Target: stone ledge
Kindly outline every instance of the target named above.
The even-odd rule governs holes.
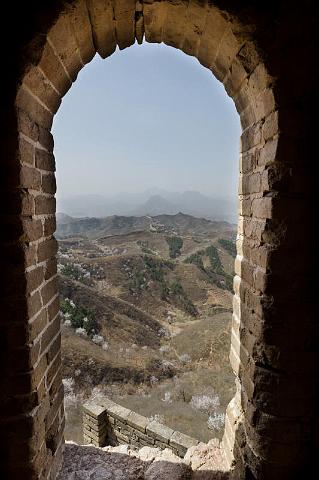
[[[149,419],[132,411],[131,411],[127,419],[127,424],[139,430],[144,433],[146,432],[146,429],[150,421]]]
[[[151,421],[148,425],[146,429],[146,431],[149,435],[162,442],[169,445],[169,441],[174,432],[172,429],[155,421]]]
[[[124,423],[127,423],[127,419],[131,412],[132,411],[128,409],[117,404],[114,404],[107,408],[107,414],[119,420]]]
[[[170,446],[175,447],[173,448],[177,450],[183,455],[185,455],[186,451],[191,447],[198,445],[199,441],[194,438],[180,432],[176,431],[174,431],[174,432],[170,439],[169,444]]]
[[[105,407],[103,407],[97,404],[93,403],[87,403],[82,406],[82,407],[85,413],[96,419],[98,419],[104,414],[105,416],[106,411]]]

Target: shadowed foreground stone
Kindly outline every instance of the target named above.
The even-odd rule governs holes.
[[[199,471],[195,471],[191,466],[192,462],[183,460],[176,455],[169,449],[161,450],[158,448],[144,447],[138,451],[133,450],[127,445],[122,445],[114,447],[108,446],[103,448],[99,448],[92,446],[83,446],[71,443],[66,443],[64,453],[63,464],[57,480],[191,480],[200,479],[207,480],[228,479],[228,474],[222,471],[222,465],[215,465],[209,470],[202,470],[205,463],[204,452],[203,447],[201,451],[202,455],[198,465],[201,467]],[[212,459],[209,453],[210,448],[206,446],[206,450],[207,460]],[[193,458],[196,452],[194,450],[191,454],[190,459]],[[215,451],[216,460],[220,460]],[[219,447],[212,446],[213,450]]]
[[[170,463],[163,461],[159,461],[153,463],[147,470],[144,476],[145,480],[168,480],[166,479],[183,480],[190,479],[192,473],[189,467],[184,464],[180,464]]]
[[[143,479],[145,471],[148,465],[129,455],[115,452],[106,452],[98,448],[90,446],[81,446],[74,444],[66,444],[65,447],[62,468],[56,480],[110,480]]]

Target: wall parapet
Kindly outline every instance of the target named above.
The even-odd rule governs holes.
[[[100,447],[110,445],[128,444],[135,448],[141,448],[144,446],[157,447],[161,449],[169,448],[177,455],[183,458],[189,448],[198,444],[198,440],[182,433],[174,430],[156,421],[150,419],[117,404],[106,398],[95,403],[87,403],[83,405],[83,430],[84,442]]]

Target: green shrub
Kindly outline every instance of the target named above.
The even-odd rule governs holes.
[[[147,270],[152,280],[160,282],[164,280],[165,271],[165,267],[170,269],[174,269],[174,264],[170,261],[161,260],[149,255],[144,255],[143,259]]]
[[[89,336],[94,335],[92,334],[98,333],[99,329],[99,325],[94,318],[92,311],[84,307],[80,306],[81,307],[75,307],[74,312],[71,316],[70,321],[71,319],[71,324],[73,328],[84,328]]]
[[[225,288],[230,291],[233,292],[233,279],[234,281],[233,275],[225,274]]]
[[[198,311],[196,307],[193,303],[188,297],[184,297],[184,300],[183,305],[186,312],[193,316],[196,316],[198,313]]]
[[[183,245],[183,240],[181,237],[175,236],[171,236],[173,237],[166,237],[166,240],[168,244],[169,248],[169,254],[171,258],[175,258],[181,254],[181,249]]]
[[[74,308],[70,302],[70,300],[66,298],[67,299],[60,299],[60,309],[64,315],[65,314],[68,313],[68,314],[72,314]]]
[[[77,266],[70,264],[65,264],[67,265],[63,265],[60,271],[60,273],[73,279],[79,281],[83,283],[87,283],[87,279],[84,276],[83,271],[80,270]]]
[[[189,298],[183,288],[181,283],[179,279],[176,279],[172,281],[172,282],[169,286],[169,292],[171,296],[176,297],[177,297],[177,303],[179,303],[185,312],[195,317],[198,313],[197,309],[193,303]]]
[[[132,272],[132,276],[130,279],[129,284],[130,288],[135,289],[141,289],[141,286],[145,283],[144,276],[144,272],[140,269],[138,267],[134,267]]]
[[[214,272],[218,274],[224,275],[225,273],[216,248],[212,245],[208,247],[207,247],[205,251],[206,254],[209,258],[211,266]]]
[[[160,282],[160,295],[162,300],[167,300],[167,296],[168,297],[170,292],[166,282],[165,281],[161,281],[163,282]]]
[[[100,331],[100,327],[99,323],[95,320],[93,311],[89,309],[82,306],[77,306],[73,304],[73,302],[68,299],[61,299],[60,304],[60,308],[63,314],[68,314],[71,324],[74,329],[79,328],[84,328],[89,336],[92,336]]]
[[[203,251],[199,251],[187,257],[184,261],[184,263],[194,264],[195,265],[201,270],[205,270],[204,267],[202,256],[204,253]]]
[[[235,258],[237,253],[236,248],[236,244],[234,241],[226,239],[220,238],[222,239],[218,239],[219,244],[234,258]]]
[[[175,279],[170,285],[170,291],[172,294],[173,295],[184,295],[184,291],[179,279]]]

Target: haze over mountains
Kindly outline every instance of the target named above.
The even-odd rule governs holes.
[[[237,223],[237,216],[236,201],[231,198],[212,197],[196,191],[175,192],[171,192],[156,188],[152,188],[144,192],[138,193],[120,193],[110,196],[94,194],[82,194],[58,199],[58,212],[62,212],[73,217],[95,217],[100,218],[113,215],[138,216],[148,215],[152,216],[165,214],[170,215],[174,215],[180,212],[186,214],[216,220],[223,220],[234,223]]]

